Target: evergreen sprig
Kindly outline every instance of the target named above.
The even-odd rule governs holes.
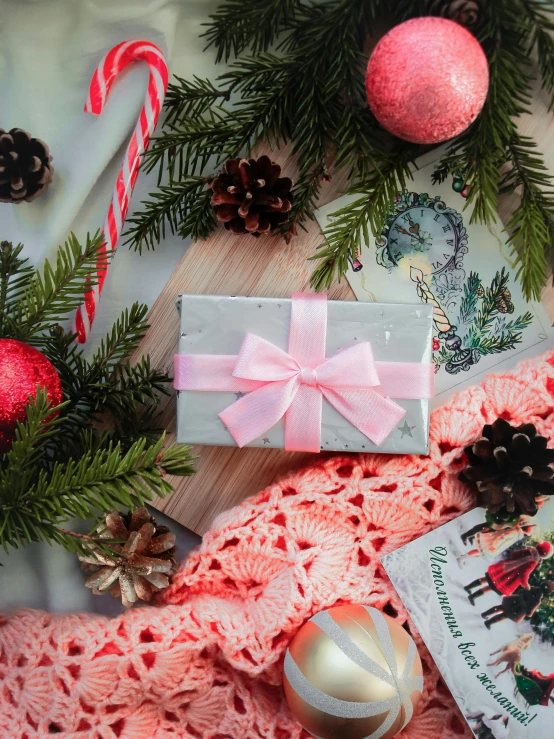
[[[167,229],[183,237],[204,238],[217,225],[210,206],[210,181],[229,157],[249,156],[264,141],[275,149],[290,141],[299,166],[294,203],[289,220],[279,232],[289,241],[314,214],[322,183],[336,169],[346,169],[351,180],[348,192],[355,196],[334,218],[315,257],[319,260],[311,282],[318,290],[344,274],[363,237],[378,236],[389,195],[409,177],[408,168],[421,150],[393,140],[380,128],[367,105],[364,88],[364,42],[375,30],[376,21],[397,22],[428,13],[425,0],[399,0],[395,4],[374,0],[329,0],[323,4],[306,0],[224,0],[210,19],[205,36],[220,61],[232,62],[228,71],[214,80],[177,78],[170,86],[166,104],[167,118],[162,134],[153,141],[144,166],[148,169],[158,168],[160,185],[129,222],[128,241],[135,249],[154,248]],[[552,259],[554,201],[551,182],[533,142],[518,133],[518,118],[528,110],[531,92],[533,54],[537,54],[543,86],[554,104],[554,3],[549,0],[489,0],[477,33],[489,61],[490,90],[481,115],[465,132],[451,143],[435,170],[434,179],[440,182],[455,174],[468,185],[467,207],[472,207],[472,222],[495,222],[499,195],[505,192],[521,193],[521,200],[508,226],[509,241],[517,264],[517,274],[527,298],[538,297]]]
[[[411,165],[413,154],[413,147],[400,143],[386,165],[371,171],[365,180],[351,187],[347,192],[356,198],[331,216],[331,222],[325,233],[325,240],[312,259],[321,261],[312,276],[312,284],[317,290],[330,287],[335,275],[343,275],[348,267],[348,258],[355,260],[359,245],[363,241],[369,242],[371,232],[380,234],[396,193],[406,187],[406,182],[411,176]]]
[[[192,81],[178,78],[170,87],[167,106],[168,115],[162,135],[152,140],[144,165],[147,170],[158,168],[161,185],[128,222],[127,241],[134,249],[153,248],[168,230],[184,237],[205,237],[216,225],[210,206],[210,180],[229,158],[247,155],[264,141],[276,148],[293,140],[299,166],[297,195],[289,220],[281,232],[289,240],[307,220],[313,218],[321,183],[330,176],[328,166],[333,148],[338,152],[338,167],[348,167],[358,180],[368,169],[368,163],[381,162],[385,152],[376,132],[376,123],[363,99],[363,46],[378,0],[334,0],[322,6],[290,0],[273,0],[268,4],[246,0],[237,15],[235,1],[222,5],[210,22],[206,36],[222,60],[240,53],[240,59],[213,82],[195,77]],[[274,40],[278,48],[269,51]],[[247,21],[255,16],[259,22]]]
[[[517,267],[517,279],[521,282],[525,298],[540,299],[540,291],[546,280],[549,261],[551,264],[554,230],[554,200],[552,180],[532,139],[519,135],[516,119],[529,111],[532,77],[531,56],[537,48],[545,88],[552,96],[554,89],[554,65],[551,53],[554,44],[547,33],[554,25],[545,11],[554,11],[554,3],[523,0],[505,3],[501,0],[491,0],[479,38],[488,57],[490,74],[489,92],[483,111],[474,124],[449,146],[435,173],[436,180],[442,181],[450,173],[456,172],[464,178],[469,190],[466,207],[473,206],[471,221],[489,223],[495,222],[498,198],[501,193],[519,193],[520,201],[507,225],[508,239]]]
[[[156,408],[161,394],[167,394],[168,376],[152,367],[146,355],[133,365],[128,359],[147,331],[146,306],[137,304],[124,311],[90,359],[75,342],[76,335],[57,323],[68,318],[82,300],[83,290],[92,284],[89,273],[95,273],[101,254],[102,240],[99,233],[81,246],[73,235],[60,250],[55,265],[46,264],[42,272],[35,271],[22,256],[22,247],[4,241],[0,245],[0,340],[7,338],[21,340],[39,348],[53,364],[59,375],[63,391],[63,402],[53,409],[45,389],[37,388],[36,397],[28,399],[25,422],[18,423],[15,438],[8,452],[0,456],[0,545],[7,551],[33,541],[55,542],[72,551],[86,548],[88,539],[61,528],[61,524],[75,516],[83,519],[96,517],[113,507],[133,508],[156,496],[165,496],[173,489],[167,475],[189,475],[194,471],[189,447],[170,446],[164,450],[164,437],[157,428]]]
[[[237,56],[248,47],[255,53],[266,51],[275,40],[282,29],[288,22],[293,20],[301,9],[301,0],[264,0],[264,2],[243,2],[243,0],[230,0],[219,8],[212,17],[212,23],[208,24],[208,29],[204,35],[208,42],[208,47],[214,45],[217,51],[217,62],[223,60],[228,61],[231,56]]]

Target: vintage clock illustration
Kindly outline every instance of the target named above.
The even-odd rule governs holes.
[[[421,300],[434,306],[434,321],[449,357],[445,365],[446,371],[452,374],[468,369],[480,359],[480,353],[470,348],[462,348],[462,340],[456,332],[458,328],[451,323],[440,300],[446,298],[449,291],[456,290],[464,279],[463,258],[467,251],[467,234],[462,217],[456,210],[447,206],[439,196],[405,191],[397,194],[380,236],[376,240],[376,257],[379,264],[390,270],[401,265],[409,268],[410,277],[416,284],[417,293]]]
[[[422,302],[432,305],[436,335],[433,341],[433,360],[437,373],[442,367],[449,375],[467,371],[483,357],[506,352],[521,343],[523,333],[534,318],[530,311],[514,316],[515,309],[510,290],[510,273],[504,266],[494,272],[490,281],[485,283],[476,269],[464,269],[464,257],[468,252],[468,237],[461,214],[444,202],[439,195],[412,192],[405,190],[396,194],[380,234],[375,240],[377,263],[391,273],[396,269],[412,281],[416,294]],[[453,190],[464,198],[468,196],[468,188],[459,177],[453,181]],[[351,260],[351,269],[355,272],[364,269],[357,253],[355,260]]]
[[[425,276],[435,275],[453,267],[461,268],[464,255],[467,251],[467,234],[461,215],[453,209],[448,207],[438,196],[432,197],[425,193],[402,192],[398,194],[387,218],[380,237],[376,239],[378,263],[390,268],[398,265],[401,260],[405,260],[421,269]]]

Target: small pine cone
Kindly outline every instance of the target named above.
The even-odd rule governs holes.
[[[482,284],[479,284],[476,290],[476,295],[478,298],[482,298],[485,296],[485,292],[484,288]]]
[[[554,461],[554,449],[547,449],[547,438],[538,435],[534,425],[528,423],[515,428],[503,419],[498,419],[491,425],[486,425],[483,430],[483,436],[472,445],[464,449],[470,464],[460,473],[459,479],[473,486],[477,490],[478,504],[485,507],[492,513],[523,515],[535,515],[543,497],[554,494],[554,469],[550,466]]]
[[[288,219],[288,213],[291,209],[293,197],[291,192],[292,182],[290,178],[281,177],[281,167],[264,155],[257,160],[251,159],[229,159],[226,163],[224,171],[215,177],[210,186],[213,191],[211,202],[217,219],[224,224],[226,229],[237,235],[247,233],[257,236],[269,233],[275,230]]]
[[[504,313],[513,313],[515,309],[512,301],[512,297],[510,292],[506,287],[497,301],[497,305],[499,312]]]
[[[0,202],[19,203],[24,200],[30,202],[45,191],[53,176],[52,157],[46,144],[40,140],[32,137],[22,129],[14,128],[7,132],[0,128]]]
[[[502,297],[500,297],[496,302],[496,307],[500,313],[508,313],[509,311],[509,305],[506,300]]]
[[[452,20],[464,26],[470,30],[474,30],[478,28],[483,21],[485,13],[485,0],[426,0],[424,4],[425,11],[428,15],[439,16]]]
[[[123,516],[114,511],[105,515],[105,522],[100,525],[97,530],[99,537],[106,540],[115,539],[125,542],[120,544],[105,544],[114,554],[95,548],[89,553],[78,555],[83,570],[90,575],[85,584],[95,594],[102,594],[108,592],[115,597],[121,597],[123,605],[128,608],[133,606],[137,599],[149,601],[154,593],[166,589],[170,583],[170,577],[177,569],[175,558],[175,537],[166,526],[158,526],[144,506]]]

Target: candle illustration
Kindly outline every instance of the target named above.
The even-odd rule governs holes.
[[[462,339],[456,333],[457,327],[451,324],[439,302],[425,281],[423,272],[418,267],[410,266],[410,279],[415,282],[418,296],[423,302],[433,306],[433,317],[435,325],[439,332],[438,338],[444,340],[446,350],[451,353],[451,357],[445,364],[446,371],[450,374],[456,374],[462,371],[466,371],[480,360],[480,352],[476,349],[462,348]]]
[[[416,282],[417,286],[417,293],[422,301],[433,306],[433,316],[436,327],[442,333],[448,333],[452,327],[443,309],[425,281],[423,271],[416,267],[410,266],[410,277],[412,281]]]

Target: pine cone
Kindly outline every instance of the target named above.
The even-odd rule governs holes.
[[[125,544],[105,544],[116,553],[113,557],[95,548],[90,554],[78,555],[83,570],[90,575],[85,584],[95,594],[102,594],[107,591],[115,597],[121,597],[124,607],[132,607],[138,598],[149,602],[154,592],[166,589],[170,582],[169,578],[177,569],[177,564],[174,558],[175,550],[175,537],[166,526],[158,526],[145,507],[122,516],[115,511],[105,515],[105,522],[98,527],[99,538],[124,540]]]
[[[226,229],[235,234],[249,233],[256,236],[273,231],[286,221],[292,206],[292,179],[280,177],[282,168],[264,155],[257,160],[251,159],[230,159],[226,162],[225,170],[215,177],[211,184],[213,192],[211,201],[217,219],[224,224]]]
[[[22,129],[14,128],[7,132],[0,128],[0,202],[19,203],[24,200],[30,202],[45,191],[53,176],[52,157],[46,144],[40,140],[32,137]]]
[[[538,435],[534,424],[525,424],[515,428],[503,419],[498,419],[491,425],[486,425],[483,430],[483,436],[472,445],[464,449],[470,463],[459,475],[460,480],[476,487],[479,505],[483,506],[493,513],[524,515],[536,515],[541,496],[548,496],[554,494],[554,469],[548,465],[554,462],[554,450],[547,448],[547,438]]]
[[[428,15],[439,16],[452,20],[462,25],[471,30],[477,29],[483,21],[485,13],[485,4],[484,0],[426,0],[424,4],[425,11]]]
[[[504,313],[513,313],[515,309],[512,299],[510,291],[507,289],[505,289],[498,298],[496,302],[496,306],[499,312]]]

